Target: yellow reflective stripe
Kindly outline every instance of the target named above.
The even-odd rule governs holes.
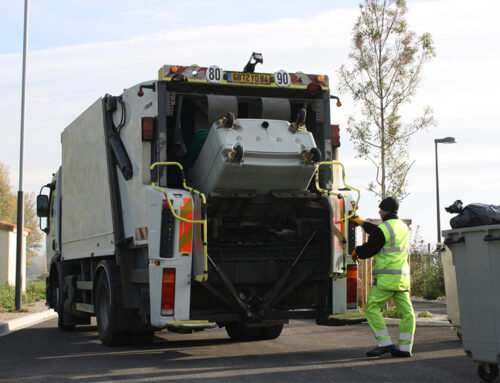
[[[207,80],[209,79],[197,79],[186,77],[188,83],[193,83],[210,85],[215,86],[231,86],[246,87],[269,88],[292,89],[299,89],[306,90],[308,85],[292,84],[288,86],[283,88],[278,86],[274,81],[269,84],[255,84],[249,83],[229,82],[226,80],[222,80],[217,83],[212,83]],[[172,77],[165,77],[161,68],[160,71],[158,81],[172,82]],[[328,91],[330,90],[329,86],[321,86],[322,91]]]

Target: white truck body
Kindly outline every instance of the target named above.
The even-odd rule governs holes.
[[[70,124],[62,133],[62,165],[49,185],[50,195],[37,206],[41,217],[47,217],[47,250],[50,275],[47,281],[47,301],[59,313],[59,328],[64,329],[87,323],[90,316],[97,315],[100,339],[109,345],[148,341],[156,330],[188,331],[225,325],[231,338],[271,339],[278,336],[284,323],[293,318],[312,318],[327,322],[330,315],[357,312],[356,297],[348,297],[346,271],[354,264],[348,255],[354,239],[346,217],[352,210],[352,200],[347,190],[326,193],[339,183],[331,180],[332,166],[324,166],[320,191],[314,188],[317,160],[309,152],[324,152],[327,161],[337,158],[329,136],[329,95],[327,79],[320,82],[319,93],[308,93],[308,84],[315,83],[312,75],[295,75],[288,99],[286,86],[275,84],[272,75],[251,76],[251,84],[233,82],[238,72],[224,72],[224,80],[215,83],[208,78],[209,68],[164,66],[157,81],[142,83],[125,90],[121,96],[100,98]],[[226,147],[220,153],[208,141],[196,148],[193,132],[212,127],[223,111],[236,112],[234,125],[216,128]],[[303,105],[315,118],[294,123],[292,114]],[[236,160],[228,154],[238,141],[251,149]],[[275,160],[252,159],[260,149]],[[189,188],[194,185],[206,193],[207,202]],[[194,149],[196,158],[192,164],[187,159]],[[242,139],[242,125],[250,132]],[[260,101],[259,112],[250,112]],[[214,165],[209,158],[216,158],[219,164]],[[277,116],[286,120],[269,119]]]
[[[61,135],[63,172],[61,181],[62,189],[62,210],[65,224],[61,226],[62,250],[62,258],[68,260],[73,259],[86,258],[93,254],[97,256],[114,255],[113,230],[109,185],[107,181],[108,175],[105,141],[105,133],[102,116],[102,99],[99,99],[66,128]]]

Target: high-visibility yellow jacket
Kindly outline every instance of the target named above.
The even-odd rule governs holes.
[[[385,239],[384,247],[375,255],[375,261],[373,267],[373,273],[376,279],[376,284],[380,289],[396,291],[405,291],[409,290],[410,282],[410,270],[408,262],[409,242],[409,233],[407,225],[402,221],[398,219],[389,219],[378,226],[384,235]]]

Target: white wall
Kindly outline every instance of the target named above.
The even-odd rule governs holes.
[[[17,231],[14,225],[4,224],[0,224],[0,284],[7,283],[14,286],[16,282],[16,253]],[[23,243],[22,278],[22,291],[25,291],[26,287],[26,238],[29,232],[25,231],[23,238]]]

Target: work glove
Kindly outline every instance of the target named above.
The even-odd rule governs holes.
[[[357,256],[356,250],[353,250],[351,254],[352,259],[354,262],[358,262],[359,258],[358,260],[358,254]]]
[[[354,216],[353,218],[350,218],[350,221],[354,223],[356,225],[363,226],[364,222],[365,222],[362,218],[358,216]]]

